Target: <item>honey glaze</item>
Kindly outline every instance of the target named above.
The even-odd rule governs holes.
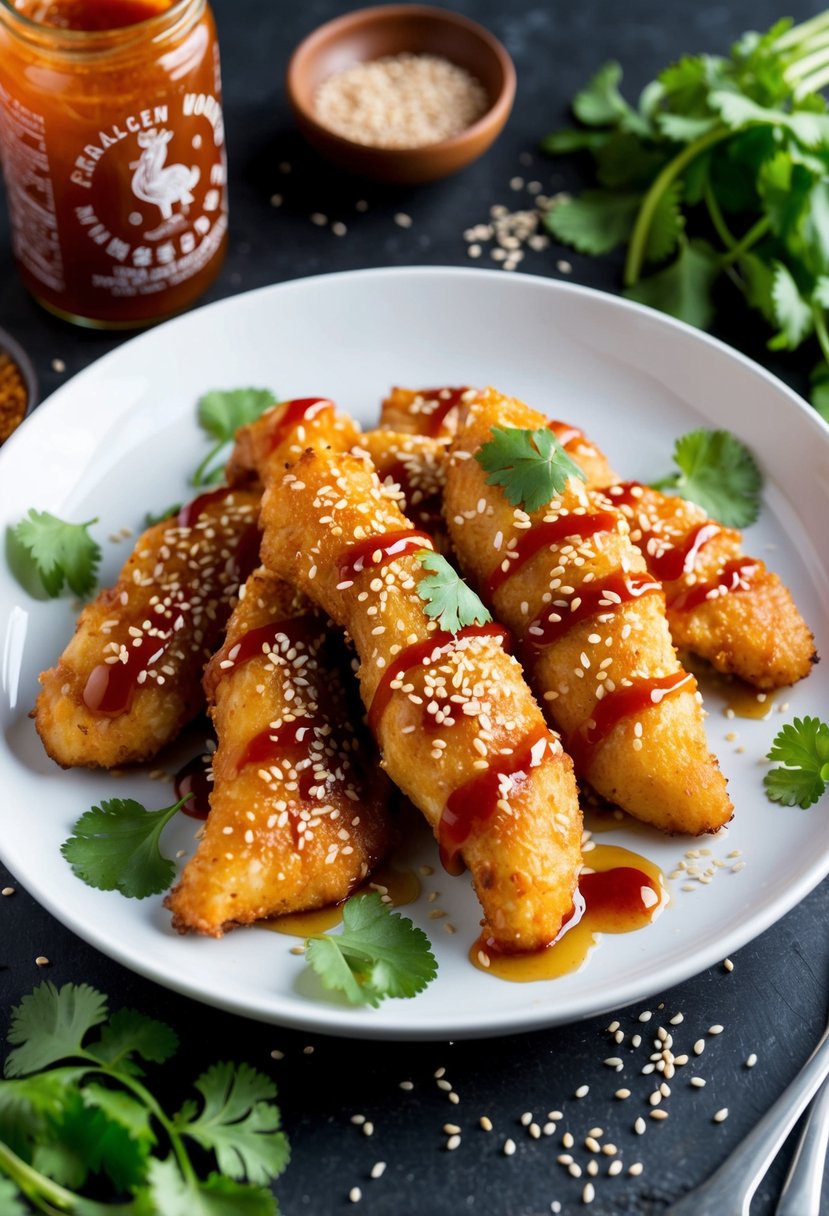
[[[401,869],[388,862],[376,870],[353,894],[357,895],[378,893],[396,907],[412,904],[418,899],[421,889],[420,881],[412,869]],[[260,927],[286,935],[304,938],[329,931],[342,922],[342,903],[306,912],[288,914],[259,922]]]
[[[475,942],[469,952],[470,961],[479,970],[510,982],[529,982],[554,979],[578,970],[583,966],[599,943],[602,934],[616,934],[637,931],[652,923],[669,901],[661,871],[655,864],[639,854],[618,846],[597,845],[585,855],[585,867],[579,879],[576,907],[584,906],[580,918],[573,917],[556,941],[543,950],[526,954],[507,955],[496,952],[483,937]]]
[[[721,697],[724,701],[724,711],[726,716],[755,720],[765,720],[771,715],[779,690],[764,692],[753,687],[734,676],[716,671],[711,665],[694,655],[683,655],[684,665],[693,672],[698,681],[706,704],[712,695]]]

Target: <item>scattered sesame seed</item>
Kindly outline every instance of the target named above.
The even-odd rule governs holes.
[[[708,1035],[716,1036],[723,1033],[724,1027],[719,1024],[715,1024],[708,1028]]]
[[[669,1112],[663,1109],[652,1109],[649,1113],[650,1118],[659,1121],[665,1121],[669,1116]]]
[[[585,1186],[582,1193],[582,1201],[585,1205],[592,1203],[595,1196],[595,1189],[592,1183],[588,1182]]]
[[[410,1081],[406,1080],[399,1083],[399,1089],[406,1091],[412,1091],[414,1088],[414,1084]]]
[[[447,1095],[448,1099],[451,1103],[456,1105],[460,1103],[460,1099],[458,1094],[454,1091],[450,1091]]]
[[[559,272],[563,274],[568,274],[572,273],[572,265],[568,260],[561,259],[556,262],[556,267]]]
[[[12,896],[15,892],[15,888],[11,886],[7,886],[2,889],[1,895],[5,897]]]
[[[54,358],[51,362],[51,366],[53,371],[59,374],[66,372],[66,364],[61,358]]]
[[[479,1120],[479,1126],[486,1132],[491,1132],[493,1129],[493,1125],[491,1119],[487,1116],[481,1116]]]
[[[379,1179],[384,1173],[387,1167],[385,1161],[379,1161],[374,1164],[370,1172],[371,1179]]]
[[[589,1087],[587,1084],[583,1084],[576,1089],[574,1093],[574,1097],[578,1099],[584,1098],[589,1092]]]
[[[646,1023],[650,1021],[653,1015],[651,1011],[647,1010],[639,1014],[638,1021],[641,1023]]]
[[[695,1055],[701,1055],[705,1049],[705,1041],[700,1038],[694,1043],[693,1047],[693,1051]]]
[[[616,1176],[623,1170],[623,1162],[617,1159],[610,1163],[607,1171],[609,1176]]]
[[[284,1053],[277,1049],[275,1049],[270,1052],[270,1057],[274,1060],[280,1060],[284,1059]]]
[[[345,236],[347,232],[347,225],[341,221],[335,221],[331,226],[331,230],[334,235],[340,237]]]
[[[362,1193],[360,1187],[354,1186],[349,1192],[348,1198],[353,1203],[358,1203],[362,1197]]]
[[[307,1055],[313,1054],[315,1049],[313,1045],[308,1045],[303,1048],[303,1053]]]
[[[506,1156],[512,1156],[516,1150],[515,1142],[509,1137],[504,1143],[502,1152]]]
[[[728,1118],[729,1112],[728,1107],[723,1107],[714,1114],[713,1119],[714,1122],[719,1123],[724,1122]]]
[[[575,1142],[573,1135],[569,1132],[565,1132],[562,1138],[562,1146],[569,1149],[573,1147]]]
[[[684,1020],[684,1015],[680,1012],[675,1015],[669,1020],[671,1025],[677,1025],[681,1024]]]
[[[638,1176],[643,1173],[644,1167],[641,1162],[634,1162],[628,1168],[628,1174],[631,1176]]]
[[[356,1114],[351,1116],[350,1121],[352,1124],[360,1126],[366,1122],[366,1117],[361,1114]]]
[[[283,196],[280,194],[274,194],[270,196],[270,206],[277,208],[281,206],[283,202]]]
[[[634,1122],[633,1129],[637,1135],[645,1134],[646,1126],[644,1119],[640,1115]]]
[[[701,1088],[706,1085],[706,1081],[702,1077],[695,1076],[690,1079],[690,1083],[693,1087],[697,1088]]]
[[[748,1068],[752,1068],[756,1065],[758,1058],[755,1053],[751,1053],[747,1058],[744,1065]]]
[[[362,1131],[365,1136],[369,1137],[373,1135],[374,1130],[374,1126],[372,1122],[367,1120],[362,1126]]]
[[[36,957],[35,962],[38,967],[42,967],[50,965],[50,960],[46,956],[40,955]]]
[[[568,1173],[575,1178],[580,1178],[582,1175],[582,1171],[580,1166],[575,1162],[573,1162],[567,1166]]]
[[[624,1100],[630,1097],[631,1090],[625,1088],[621,1088],[615,1092],[615,1096],[617,1099]]]
[[[406,229],[412,226],[413,221],[411,216],[403,212],[399,212],[394,215],[394,222],[399,226]]]

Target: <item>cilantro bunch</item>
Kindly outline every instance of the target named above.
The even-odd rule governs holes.
[[[193,1083],[199,1099],[187,1099],[176,1114],[168,1115],[144,1082],[144,1063],[162,1064],[176,1053],[178,1038],[168,1025],[125,1008],[110,1016],[105,996],[88,985],[67,984],[59,990],[45,982],[28,995],[13,1012],[8,1040],[13,1046],[5,1062],[5,1080],[0,1081],[0,1210],[7,1216],[25,1216],[24,1196],[38,1212],[76,1216],[276,1216],[278,1209],[268,1184],[284,1170],[290,1157],[271,1080],[245,1064],[215,1063]],[[110,1204],[81,1195],[93,1177],[106,1180],[121,1200]],[[194,1145],[219,1167],[202,1177],[190,1157]]]
[[[594,163],[597,187],[553,205],[544,219],[551,234],[583,253],[600,255],[626,243],[625,283],[628,296],[705,329],[714,312],[712,292],[717,281],[725,276],[774,330],[769,348],[792,351],[813,338],[821,356],[812,373],[812,402],[829,419],[829,332],[825,310],[829,307],[829,111],[819,90],[829,82],[829,11],[795,27],[787,18],[763,34],[745,33],[726,57],[701,54],[683,58],[660,73],[643,91],[635,107],[618,91],[623,71],[617,62],[606,63],[572,103],[581,127],[553,132],[541,144],[552,155],[587,152]]]

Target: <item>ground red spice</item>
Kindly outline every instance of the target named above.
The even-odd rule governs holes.
[[[0,445],[4,442],[22,421],[25,415],[28,402],[28,392],[19,367],[9,355],[0,351]]]

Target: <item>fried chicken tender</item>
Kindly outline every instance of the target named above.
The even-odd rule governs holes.
[[[478,390],[471,388],[451,388],[414,390],[394,387],[382,404],[380,428],[437,439],[453,439],[463,424],[470,406],[478,397]],[[543,424],[551,429],[567,452],[584,470],[591,485],[606,485],[618,480],[605,455],[577,428],[568,423],[555,420],[544,420]]]
[[[674,644],[707,659],[718,671],[734,674],[758,689],[769,690],[793,684],[808,675],[816,658],[814,638],[798,610],[786,585],[759,559],[744,556],[741,532],[715,523],[697,504],[633,483],[607,486],[606,498],[628,518],[632,540],[641,551],[651,572],[661,579],[666,594],[668,619]]]
[[[227,484],[237,486],[263,486],[269,465],[277,467],[298,457],[307,446],[328,446],[336,450],[346,450],[358,441],[359,429],[352,419],[339,411],[329,399],[312,397],[292,400],[276,404],[253,423],[239,429],[225,471]]]
[[[55,666],[40,676],[41,689],[34,711],[36,727],[48,754],[60,765],[108,768],[150,759],[196,716],[204,704],[201,681],[204,665],[219,643],[240,584],[258,560],[258,494],[224,489],[201,496],[175,516],[148,529],[140,536],[115,586],[104,590],[80,614],[74,635]]]
[[[521,642],[523,657],[551,721],[560,731],[580,777],[633,816],[669,832],[696,834],[718,830],[733,814],[716,758],[710,755],[693,678],[682,669],[670,640],[661,586],[648,576],[644,559],[629,539],[627,522],[602,494],[571,478],[560,495],[532,514],[511,506],[501,488],[487,484],[487,475],[473,455],[490,439],[493,426],[536,430],[545,419],[521,403],[489,389],[473,404],[453,446],[445,494],[446,514],[452,543],[462,565],[496,616],[510,626]]]
[[[350,703],[344,671],[348,661],[344,645],[307,600],[263,567],[250,576],[229,622],[226,640],[207,666],[204,683],[219,745],[213,757],[210,811],[197,851],[164,904],[172,911],[175,929],[219,936],[232,926],[343,901],[363,881],[391,846],[392,822],[387,809],[390,784],[375,762],[372,745],[354,726],[354,705]]]
[[[744,556],[741,533],[714,523],[697,505],[635,483],[620,483],[605,454],[578,429],[562,422],[548,422],[539,418],[535,424],[549,426],[572,458],[583,469],[588,488],[607,488],[615,506],[623,512],[631,525],[631,540],[642,552],[650,570],[665,586],[669,627],[675,645],[708,660],[716,670],[735,675],[759,689],[770,690],[793,684],[808,675],[816,658],[813,636],[783,582],[759,559]],[[441,396],[462,390],[408,390],[395,388],[384,403],[380,422],[403,431],[424,435],[455,436],[476,396],[472,390],[464,390],[459,401]],[[688,542],[690,557],[673,578],[664,575],[674,565],[670,553],[680,555]]]
[[[502,649],[503,633],[497,626],[469,626],[452,635],[428,617],[417,587],[426,572],[415,553],[430,543],[413,529],[363,457],[308,450],[285,476],[271,480],[263,499],[263,557],[269,567],[293,582],[349,632],[359,655],[361,693],[389,775],[423,813],[438,837],[445,862],[456,869],[462,862],[470,871],[494,948],[506,951],[533,950],[552,942],[570,914],[580,865],[581,818],[571,763],[548,728],[515,660]]]
[[[431,535],[439,552],[446,552],[448,544],[442,512],[442,503],[449,444],[449,439],[433,439],[427,436],[412,435],[380,429],[366,432],[352,450],[356,454],[367,453],[380,479],[402,511],[416,526]]]

